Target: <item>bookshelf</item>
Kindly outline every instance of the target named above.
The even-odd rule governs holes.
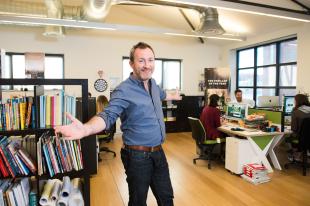
[[[178,132],[190,132],[191,130],[188,120],[188,117],[194,117],[199,118],[202,110],[204,106],[204,96],[182,96],[182,100],[177,100],[163,101],[162,104],[166,130],[167,133]]]
[[[177,126],[177,112],[179,101],[175,100],[170,100],[166,101],[166,100],[162,102],[163,113],[164,115],[164,119],[166,130],[166,132],[177,132],[178,127]]]
[[[37,105],[38,98],[35,98],[45,93],[44,92],[43,85],[75,85],[81,87],[81,91],[82,97],[81,96],[82,103],[81,108],[82,112],[81,117],[82,122],[86,122],[89,118],[88,113],[88,79],[1,79],[0,83],[0,87],[3,85],[30,85],[34,86],[34,93],[33,104]],[[72,178],[78,177],[83,179],[83,185],[82,189],[84,202],[86,206],[90,206],[90,175],[94,174],[96,170],[92,167],[96,166],[96,139],[94,135],[93,137],[83,138],[81,141],[81,148],[84,168],[82,170],[56,174],[52,178],[60,179],[64,176],[68,176]],[[36,136],[36,141],[44,132],[48,131],[53,132],[53,128],[39,128],[39,111],[37,108],[36,116],[36,120],[34,125],[32,128],[20,130],[0,131],[0,135],[21,135],[32,134]],[[39,181],[47,179],[51,177],[47,174],[39,175],[37,173],[34,175],[37,182],[37,187],[38,195],[37,200],[39,200]],[[2,93],[1,88],[0,93]]]

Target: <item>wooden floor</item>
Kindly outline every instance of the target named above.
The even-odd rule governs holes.
[[[282,171],[275,171],[271,176],[271,182],[255,186],[245,181],[237,175],[233,175],[224,168],[224,164],[217,163],[213,165],[212,169],[208,171],[206,162],[199,160],[195,166],[191,160],[196,156],[195,151],[195,144],[191,137],[191,133],[168,133],[164,146],[169,165],[171,178],[174,190],[174,201],[176,206],[226,206],[233,205],[240,206],[244,205],[255,206],[260,205],[264,206],[273,205],[279,205],[292,206],[290,205],[303,206],[310,205],[310,171],[307,177],[301,176],[301,168],[292,168]],[[120,206],[127,205],[128,201],[128,191],[125,174],[119,153],[122,141],[120,136],[116,136],[113,142],[107,144],[107,146],[117,152],[117,157],[115,158],[110,154],[101,154],[103,161],[99,163],[99,173],[91,178],[91,206]],[[157,206],[155,199],[150,189],[147,202],[148,206]]]

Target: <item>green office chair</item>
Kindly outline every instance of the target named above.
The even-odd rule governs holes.
[[[116,157],[116,153],[105,146],[101,147],[100,146],[101,143],[107,143],[113,140],[116,129],[116,125],[113,125],[111,129],[108,131],[106,131],[106,130],[98,134],[97,135],[98,140],[99,142],[99,146],[98,161],[102,161],[101,156],[100,158],[100,153],[103,152],[113,153],[113,156]]]
[[[196,118],[192,117],[188,117],[189,121],[192,131],[192,136],[196,143],[196,146],[200,149],[200,153],[199,157],[193,159],[193,163],[196,164],[196,160],[207,160],[208,162],[208,169],[211,169],[211,160],[213,159],[213,155],[212,153],[215,146],[220,143],[224,143],[225,142],[225,138],[220,138],[220,141],[215,140],[211,140],[207,139],[205,129],[200,120]]]
[[[310,166],[308,162],[308,158],[307,151],[310,151],[310,118],[305,118],[307,119],[303,119],[300,131],[298,135],[298,138],[292,138],[290,141],[291,144],[296,147],[300,150],[302,151],[302,157],[301,161],[295,160],[293,157],[292,159],[290,162],[285,164],[284,166],[287,170],[288,169],[290,165],[301,165],[302,167],[302,172],[303,176],[306,176],[307,168],[309,168]],[[288,152],[292,153],[292,150]],[[293,154],[291,154],[292,158],[293,156]]]

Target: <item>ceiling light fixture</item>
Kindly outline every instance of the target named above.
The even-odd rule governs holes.
[[[210,39],[218,39],[222,40],[239,41],[244,41],[247,39],[244,37],[230,37],[216,36],[212,36],[198,35],[190,34],[174,33],[165,33],[163,34],[174,36],[180,36],[189,37],[193,37],[197,38],[198,37]]]

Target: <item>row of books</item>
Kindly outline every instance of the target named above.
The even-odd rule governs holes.
[[[36,173],[37,169],[35,162],[25,149],[21,146],[22,138],[21,136],[9,136],[11,137],[4,136],[0,136],[0,173],[2,177],[8,177],[25,176]]]
[[[44,95],[38,96],[37,101],[37,108],[34,104],[33,97],[27,97],[15,98],[7,99],[6,102],[0,102],[0,130],[18,130],[22,129],[35,128],[35,116],[36,110],[38,107],[39,117],[39,127],[42,128],[58,125],[65,125],[71,123],[69,119],[65,117],[65,113],[69,113],[75,117],[76,115],[76,97],[72,96],[64,95],[63,90],[59,94],[55,95]]]
[[[34,115],[35,115],[34,111],[33,98],[31,97],[24,97],[20,98],[13,98],[9,99],[5,102],[1,103],[0,101],[0,130],[16,130],[25,129],[33,127],[34,123],[32,120],[35,120]]]
[[[268,171],[264,165],[257,163],[253,163],[251,164],[245,164],[243,167],[243,173],[241,176],[242,178],[251,183],[256,185],[259,184],[263,183],[268,182],[270,181],[270,177],[268,175]]]
[[[0,206],[33,206],[37,205],[37,194],[36,190],[31,186],[35,183],[28,177],[23,177],[25,178],[11,179],[6,179],[0,180]]]
[[[75,178],[71,180],[68,176],[64,176],[62,181],[61,181],[57,179],[50,179],[44,182],[42,192],[39,202],[40,205],[45,206],[55,205],[68,206],[84,206],[84,202],[82,193],[81,188],[81,179],[79,178]]]
[[[62,125],[66,125],[72,122],[63,114],[68,113],[75,117],[76,115],[76,97],[72,96],[65,95],[63,94],[65,93],[61,92],[57,95],[45,95],[39,96],[39,102],[38,100],[40,119],[39,124],[40,128],[44,128],[48,126]]]
[[[55,175],[55,174],[69,172],[74,170],[77,171],[81,170],[84,168],[81,148],[81,144],[79,140],[65,140],[54,136],[50,136],[48,133],[44,133],[39,139],[37,143],[37,148],[38,174],[40,175],[44,174],[48,172],[51,177]]]

